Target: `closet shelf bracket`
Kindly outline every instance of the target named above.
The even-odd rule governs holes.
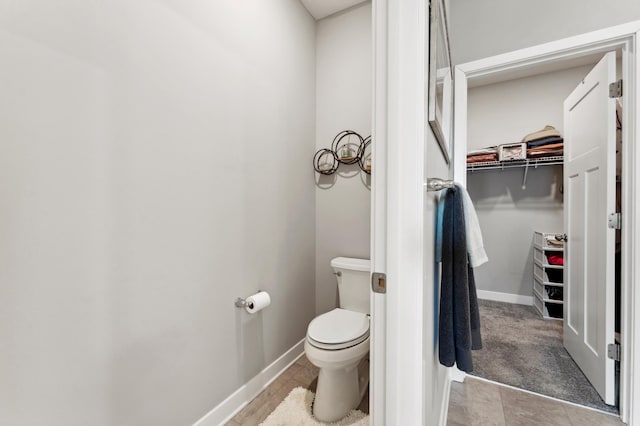
[[[525,190],[526,188],[526,183],[528,171],[529,165],[529,161],[527,160],[525,165],[524,168],[524,173],[522,185],[522,189]]]

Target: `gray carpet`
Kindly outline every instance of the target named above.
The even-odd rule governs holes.
[[[474,375],[545,395],[614,413],[619,411],[615,408],[605,404],[562,345],[562,321],[543,320],[533,306],[518,305],[484,300],[479,300],[482,330],[483,350],[473,351]]]

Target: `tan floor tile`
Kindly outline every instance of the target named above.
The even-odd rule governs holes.
[[[507,387],[474,379],[467,377],[463,384],[452,382],[448,415],[448,425],[454,426],[481,425],[520,425],[524,426],[539,425],[551,426],[555,425],[570,426],[623,426],[618,417],[568,404]],[[496,402],[500,402],[501,408],[496,408]],[[496,412],[503,416],[502,421]]]
[[[500,393],[502,397],[503,407],[505,419],[507,426],[527,426],[534,425],[557,426],[572,426],[568,416],[564,408],[565,404],[517,390],[505,387],[500,387]]]
[[[318,367],[317,367],[310,362],[306,356],[307,355],[303,355],[294,363],[302,367],[314,370],[318,370]]]
[[[587,409],[565,404],[564,407],[573,426],[619,426],[623,425],[619,417],[602,413]]]
[[[230,426],[252,426],[257,425],[263,421],[284,399],[294,388],[300,386],[315,391],[317,383],[317,367],[313,366],[304,355],[275,380],[241,411],[227,424]]]
[[[302,380],[297,377],[295,377],[291,380],[294,381],[297,385],[297,386],[310,390],[310,391],[315,393],[317,388],[317,377],[313,380],[310,382],[307,380]]]
[[[270,386],[257,397],[235,417],[232,419],[243,426],[254,426],[260,424],[286,397],[295,387],[299,386],[298,382],[289,379],[276,388]]]
[[[272,410],[265,398],[260,396],[255,399],[236,415],[232,420],[237,424],[245,426],[254,425],[258,425]]]
[[[303,367],[297,364],[295,364],[290,367],[291,377],[300,382],[302,386],[309,389],[311,385],[318,377],[318,373],[308,368]]]
[[[447,425],[490,425],[503,426],[505,423],[500,393],[497,386],[477,380],[467,378],[464,383],[453,382],[451,388],[450,400]]]
[[[280,390],[278,394],[282,396],[276,405],[276,406],[286,398],[291,391],[297,387],[300,387],[299,383],[295,380],[290,380],[285,383],[285,384]]]
[[[290,368],[289,368],[269,385],[269,387],[275,388],[279,388],[281,387],[288,382],[292,381],[296,378],[295,371]]]
[[[317,381],[319,369],[315,366],[303,355],[242,410],[226,425],[231,426],[252,426],[257,425],[263,421],[284,399],[295,387],[302,387],[315,392],[317,387]],[[365,413],[369,414],[369,390],[368,387],[358,408]]]

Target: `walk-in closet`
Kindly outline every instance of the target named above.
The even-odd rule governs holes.
[[[617,414],[618,363],[612,361],[615,395],[598,383],[608,383],[590,361],[584,359],[567,331],[573,330],[577,317],[573,310],[579,301],[596,313],[590,317],[615,319],[615,339],[619,343],[619,284],[614,298],[598,287],[601,275],[619,280],[619,244],[615,244],[615,211],[620,212],[620,163],[620,155],[609,156],[590,142],[600,140],[620,154],[621,96],[608,81],[604,97],[596,93],[605,89],[600,82],[592,82],[598,72],[620,79],[621,53],[595,54],[489,78],[469,80],[466,101],[467,188],[476,208],[489,261],[474,271],[481,313],[484,349],[474,353],[474,375],[534,392]],[[598,209],[617,197],[616,208],[611,211],[610,227],[599,234],[590,231]],[[615,117],[616,139],[606,139],[611,117]],[[590,262],[595,249],[605,253],[608,260]],[[617,175],[617,191],[605,185],[610,174]],[[607,299],[606,313],[594,304],[592,299]],[[579,329],[592,330],[595,324],[581,322]],[[567,244],[573,244],[570,261],[568,265]],[[601,96],[602,108],[595,106],[595,96]],[[567,275],[572,277],[572,289],[568,292]],[[588,348],[590,336],[587,330],[584,339]]]

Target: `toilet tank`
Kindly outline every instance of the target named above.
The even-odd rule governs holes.
[[[331,266],[336,274],[338,286],[340,308],[363,313],[370,314],[370,259],[362,259],[338,257],[331,260]]]

